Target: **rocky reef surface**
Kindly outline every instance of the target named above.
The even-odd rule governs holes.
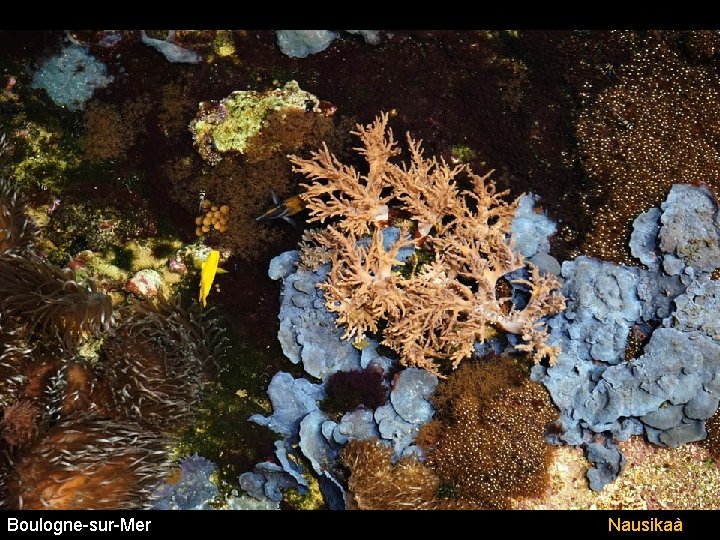
[[[561,412],[562,433],[554,442],[583,446],[594,467],[588,473],[591,489],[599,490],[619,475],[625,463],[616,443],[644,433],[650,442],[671,448],[706,438],[705,421],[717,411],[720,395],[720,343],[717,323],[720,286],[710,279],[712,271],[720,266],[720,219],[717,202],[705,186],[675,185],[660,208],[653,208],[636,218],[630,243],[631,251],[648,268],[628,267],[584,257],[562,263],[563,292],[568,300],[568,309],[550,322],[552,343],[559,344],[562,350],[555,366],[549,367],[535,366],[533,378],[545,384]],[[637,355],[632,354],[629,345],[634,339],[642,345]]]

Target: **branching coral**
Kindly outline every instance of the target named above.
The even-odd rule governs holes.
[[[356,237],[345,235],[337,229],[329,228],[328,235],[322,240],[329,240],[335,248],[331,269],[326,282],[320,285],[326,294],[326,305],[330,311],[337,314],[337,324],[345,326],[344,338],[362,340],[367,332],[378,332],[378,323],[385,319],[398,320],[405,311],[404,299],[399,293],[401,276],[392,270],[403,263],[397,259],[398,252],[403,246],[403,242],[399,241],[395,243],[390,251],[386,252],[383,246],[383,236],[380,229],[375,229],[369,247],[357,245]]]
[[[7,252],[0,256],[0,307],[6,316],[19,318],[25,323],[27,332],[37,332],[56,339],[67,352],[74,349],[84,337],[108,328],[112,322],[112,307],[109,297],[96,291],[92,283],[87,286],[82,285],[75,280],[74,271],[67,269],[58,269],[33,253],[20,253]]]
[[[301,196],[310,212],[310,221],[329,223],[324,230],[304,237],[303,262],[319,262],[329,257],[332,265],[326,281],[319,286],[325,291],[326,308],[337,315],[337,324],[345,327],[345,338],[359,339],[384,327],[382,343],[397,351],[405,365],[417,365],[438,374],[437,360],[451,360],[454,368],[472,353],[474,343],[486,340],[491,328],[520,335],[523,340],[516,348],[532,353],[538,363],[546,355],[552,364],[559,350],[546,344],[547,333],[541,318],[561,311],[565,305],[556,277],[542,274],[512,247],[511,224],[518,202],[507,203],[488,176],[479,176],[463,165],[452,167],[442,160],[424,158],[420,143],[407,136],[411,163],[399,165],[389,161],[400,152],[387,125],[388,115],[383,113],[373,124],[356,128],[363,147],[357,149],[368,163],[367,174],[340,162],[325,146],[306,159],[291,155],[294,170],[311,179]],[[510,298],[498,297],[497,288],[508,273],[527,267],[530,279],[513,281],[529,290],[529,302],[522,308],[513,305]],[[401,250],[419,245],[430,261],[408,276],[399,274]],[[411,222],[416,239],[411,241],[407,227],[390,246],[385,245],[382,226],[394,215]],[[473,188],[461,190],[455,180],[467,173]]]
[[[390,180],[384,166],[390,158],[400,154],[391,132],[385,138],[385,126],[387,122],[387,114],[382,119],[368,128],[358,126],[359,131],[353,133],[359,135],[365,147],[357,150],[366,157],[370,168],[366,175],[361,175],[354,167],[343,164],[331,153],[325,143],[321,150],[312,153],[312,159],[304,159],[291,155],[290,160],[294,165],[294,171],[301,173],[314,182],[302,185],[306,191],[300,195],[310,213],[310,222],[317,221],[323,223],[333,217],[339,218],[337,228],[344,233],[360,236],[369,232],[372,222],[388,220],[388,203],[393,197],[388,194],[383,195],[383,189],[391,187]]]

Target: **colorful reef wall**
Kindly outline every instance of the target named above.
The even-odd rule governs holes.
[[[720,214],[716,150],[719,36],[703,31],[514,31],[390,32],[371,30],[114,30],[0,34],[0,509],[274,510],[309,509],[720,508]]]

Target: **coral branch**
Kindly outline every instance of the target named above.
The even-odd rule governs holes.
[[[512,299],[497,296],[498,287],[508,274],[526,267],[524,256],[515,250],[510,228],[520,199],[507,203],[503,198],[508,192],[498,192],[489,175],[477,176],[466,166],[451,167],[442,160],[424,157],[420,143],[407,136],[410,164],[395,164],[390,160],[400,154],[383,113],[372,124],[356,128],[362,146],[356,149],[368,163],[367,175],[340,162],[325,146],[308,159],[290,156],[294,169],[312,181],[304,184],[305,192],[300,195],[310,210],[311,221],[327,223],[326,227],[305,236],[300,260],[311,267],[330,260],[330,269],[326,281],[318,286],[324,291],[327,310],[337,314],[336,324],[345,328],[344,338],[359,340],[367,334],[382,331],[382,343],[398,352],[403,364],[421,367],[438,374],[437,360],[451,360],[453,368],[473,353],[474,342],[482,342],[498,330],[520,335],[523,340],[516,348],[530,352],[537,362],[547,355],[553,362],[559,351],[545,344],[547,333],[541,318],[557,313],[565,307],[558,280],[553,275],[541,275],[534,265],[528,265],[529,279],[513,281],[529,290],[529,300],[523,308],[512,305]],[[390,214],[405,217],[398,239],[386,246],[382,227],[391,221]],[[409,272],[400,272],[404,264],[399,251],[416,247],[416,266]],[[472,189],[460,190],[456,182],[462,174],[472,183]],[[416,234],[415,243],[409,239],[408,220]]]
[[[393,196],[383,194],[384,189],[391,186],[389,159],[400,153],[390,130],[386,130],[388,115],[384,114],[368,127],[358,126],[358,132],[352,132],[360,137],[364,147],[355,149],[364,156],[368,162],[369,172],[363,176],[351,166],[344,165],[330,152],[325,144],[321,150],[312,153],[310,159],[303,159],[296,156],[290,156],[294,171],[301,173],[314,182],[302,185],[306,191],[300,195],[310,212],[310,221],[318,221],[322,223],[331,218],[339,218],[338,227],[342,231],[359,236],[370,232],[369,225],[374,222],[388,220],[388,203]]]
[[[335,248],[332,257],[332,266],[326,282],[320,285],[328,297],[327,308],[338,315],[337,323],[347,327],[343,338],[361,340],[367,331],[375,333],[378,329],[377,322],[387,317],[398,318],[405,310],[402,296],[397,294],[399,277],[392,268],[403,264],[397,258],[398,251],[409,242],[399,240],[394,243],[390,251],[384,251],[382,231],[376,227],[367,247],[362,246],[352,235],[348,236],[329,226],[329,237],[325,240],[334,242]]]

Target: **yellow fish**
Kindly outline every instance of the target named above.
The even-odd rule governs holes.
[[[203,307],[206,307],[206,299],[210,292],[216,273],[218,273],[218,264],[220,257],[220,252],[217,250],[211,250],[206,259],[202,264],[201,271],[199,299]]]

